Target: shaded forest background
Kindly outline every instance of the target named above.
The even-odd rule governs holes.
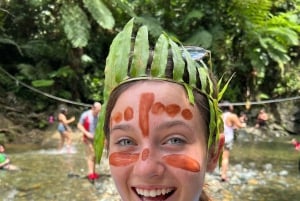
[[[249,102],[299,96],[300,87],[300,47],[299,42],[300,24],[300,0],[217,0],[213,1],[207,0],[138,0],[134,1],[118,0],[30,0],[23,1],[15,0],[1,0],[0,6],[0,119],[7,119],[11,122],[6,125],[3,120],[0,129],[0,135],[7,135],[13,132],[17,133],[30,132],[34,129],[44,129],[48,127],[47,116],[54,114],[59,104],[66,104],[73,109],[72,113],[78,115],[85,107],[80,104],[90,104],[94,101],[102,101],[102,90],[103,86],[105,61],[112,39],[132,17],[136,18],[137,23],[148,26],[153,40],[164,31],[186,45],[200,46],[211,51],[213,71],[220,78],[227,80],[234,74],[224,98],[232,102]],[[50,98],[20,84],[24,83],[30,87],[59,98]],[[278,113],[275,105],[264,105]],[[8,124],[15,126],[19,125],[23,128],[11,129]],[[71,104],[63,101],[64,99],[73,101],[79,104]]]

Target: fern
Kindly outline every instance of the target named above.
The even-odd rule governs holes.
[[[234,0],[232,4],[233,9],[231,10],[233,15],[237,17],[237,19],[241,19],[252,23],[253,24],[258,24],[263,25],[268,18],[270,17],[269,14],[272,7],[272,0],[244,0],[242,1],[238,0]]]

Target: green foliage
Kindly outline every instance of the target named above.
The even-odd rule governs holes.
[[[54,80],[36,80],[32,81],[32,86],[37,87],[49,87],[53,85],[54,84]]]
[[[83,2],[86,7],[100,26],[106,29],[112,29],[114,26],[115,22],[111,12],[101,0],[83,0]]]
[[[13,45],[18,51],[20,55],[23,55],[23,53],[20,46],[14,41],[8,38],[5,38],[0,36],[0,46],[4,44]]]
[[[62,67],[61,67],[56,71],[51,72],[49,75],[51,78],[61,78],[65,79],[66,78],[75,76],[75,72],[69,67],[71,66],[64,66]]]
[[[202,47],[207,49],[211,47],[213,42],[213,37],[211,33],[206,30],[204,30],[200,29],[192,34],[190,38],[187,39],[187,41],[185,41],[185,44],[189,45],[193,45]]]
[[[78,5],[74,4],[65,4],[61,9],[62,20],[62,24],[67,37],[71,42],[73,47],[84,47],[87,45],[90,35],[90,24],[88,20],[88,18],[85,13]]]
[[[27,83],[35,83],[41,81],[38,85],[47,86],[47,90],[54,95],[83,101],[98,100],[102,101],[102,96],[99,92],[103,89],[104,67],[105,60],[112,39],[129,19],[134,17],[139,25],[147,25],[150,34],[149,39],[156,38],[162,33],[166,33],[174,40],[185,41],[183,45],[197,45],[211,50],[213,71],[220,77],[225,74],[224,81],[229,80],[231,75],[236,73],[234,77],[229,84],[228,89],[224,96],[231,101],[242,101],[248,98],[255,100],[262,93],[271,98],[291,94],[296,94],[299,89],[299,43],[300,23],[299,14],[300,8],[298,0],[250,0],[208,1],[188,0],[159,1],[93,0],[76,1],[72,0],[33,0],[25,1],[11,0],[2,2],[0,12],[0,64],[5,69],[11,72],[19,79]],[[139,71],[138,65],[145,62],[146,58],[132,58],[135,65],[134,71]],[[2,86],[22,90],[18,85],[11,85],[7,79],[1,79]],[[54,81],[53,84],[44,82],[43,80]],[[251,97],[246,97],[248,89]],[[178,69],[174,73],[182,74]],[[172,48],[175,54],[177,48]],[[174,58],[174,62],[181,62]],[[255,70],[257,74],[251,74]]]

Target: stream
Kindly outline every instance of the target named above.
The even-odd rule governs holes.
[[[120,200],[109,173],[108,163],[106,157],[102,158],[101,166],[97,165],[97,171],[101,175],[99,180],[92,184],[85,178],[86,166],[82,144],[80,142],[73,147],[72,154],[65,151],[58,151],[54,148],[42,148],[35,145],[6,145],[6,152],[11,159],[12,163],[22,169],[19,171],[8,171],[0,170],[0,200],[7,201],[73,201],[116,201]],[[212,190],[209,192],[216,201],[239,201],[243,200],[258,201],[296,201],[300,200],[300,173],[298,167],[298,160],[300,160],[300,152],[295,151],[292,145],[288,143],[291,137],[287,138],[277,138],[270,140],[258,140],[255,138],[249,138],[241,136],[242,140],[238,138],[235,142],[234,147],[231,153],[230,169],[228,174],[230,179],[228,182],[220,182],[218,169],[213,173],[207,175],[207,182]]]

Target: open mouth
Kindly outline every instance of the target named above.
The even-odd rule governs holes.
[[[173,188],[154,189],[148,190],[149,189],[134,188],[133,189],[137,195],[141,200],[142,201],[163,201],[169,198],[175,191],[175,189]]]

